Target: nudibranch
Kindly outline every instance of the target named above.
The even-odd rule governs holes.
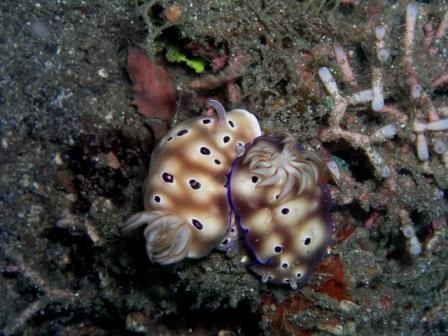
[[[238,152],[255,138],[261,135],[261,130],[255,115],[245,110],[238,108],[227,113],[219,102],[211,100],[211,104],[215,109],[218,115],[197,117],[186,121],[171,129],[160,141],[153,153],[144,191],[144,211],[134,215],[124,224],[123,231],[128,231],[146,225],[144,232],[147,255],[152,262],[163,264],[171,264],[187,258],[199,258],[207,255],[214,248],[227,249],[237,238],[237,229],[234,216],[228,200],[227,177]]]
[[[315,153],[301,149],[290,137],[283,139],[275,137],[260,136],[251,144],[247,145],[244,152],[235,162],[230,177],[229,187],[231,204],[245,233],[246,242],[254,254],[257,260],[252,266],[253,271],[262,277],[262,282],[268,282],[288,284],[294,289],[307,280],[316,264],[324,253],[332,235],[333,226],[330,213],[331,199],[326,184],[333,176],[325,161]]]

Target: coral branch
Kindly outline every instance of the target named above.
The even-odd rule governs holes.
[[[334,46],[334,53],[338,64],[341,70],[343,75],[343,79],[353,88],[351,89],[358,90],[359,86],[356,80],[348,59],[347,55],[345,51],[339,43],[335,43]]]
[[[433,81],[431,84],[431,88],[434,89],[446,84],[447,82],[448,84],[448,73],[445,73],[443,74],[434,80]]]
[[[244,73],[241,69],[244,56],[242,53],[239,53],[230,60],[228,66],[217,75],[210,75],[206,77],[200,79],[196,79],[190,82],[189,86],[195,90],[199,90],[212,89],[224,84],[228,82],[232,82],[239,78],[243,76]]]
[[[447,33],[448,29],[448,9],[445,13],[443,18],[439,25],[435,34],[436,41],[440,39]]]
[[[324,67],[319,70],[319,75],[324,85],[334,100],[334,104],[329,121],[329,127],[325,129],[321,132],[321,140],[326,141],[336,141],[342,138],[354,148],[361,148],[369,159],[373,166],[377,177],[382,178],[386,178],[390,176],[390,169],[380,154],[373,148],[372,144],[376,142],[382,142],[394,136],[396,132],[394,125],[387,125],[376,131],[371,137],[350,131],[341,129],[341,122],[345,115],[348,106],[351,105],[372,101],[373,107],[379,111],[383,109],[384,105],[382,77],[379,68],[375,68],[372,83],[374,86],[374,90],[367,90],[356,93],[349,98],[345,98],[340,95],[339,90],[335,81],[328,68]]]
[[[400,221],[401,226],[400,228],[403,234],[407,240],[407,249],[410,254],[414,256],[420,255],[422,251],[422,246],[416,235],[415,229],[411,219],[407,210],[401,209],[398,214]]]
[[[18,333],[28,322],[32,318],[40,311],[46,308],[49,303],[66,301],[72,304],[78,301],[78,295],[67,289],[54,288],[48,285],[46,280],[37,272],[26,265],[22,256],[15,257],[15,264],[7,267],[7,271],[10,273],[20,273],[42,291],[44,292],[44,296],[32,303],[26,308],[1,331],[1,334],[10,335]]]

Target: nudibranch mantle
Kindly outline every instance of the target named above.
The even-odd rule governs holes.
[[[333,226],[330,214],[331,199],[326,184],[333,176],[326,163],[315,153],[303,150],[293,143],[292,138],[282,138],[260,136],[251,144],[246,145],[244,154],[235,160],[231,173],[229,187],[231,204],[244,231],[246,241],[258,261],[251,266],[253,270],[262,277],[262,282],[289,284],[294,290],[298,287],[297,283],[302,284],[308,279],[314,267],[324,253],[331,238]]]
[[[205,256],[214,248],[226,249],[237,236],[235,217],[228,201],[227,176],[237,155],[237,150],[261,135],[261,129],[255,116],[246,110],[238,109],[226,113],[222,105],[215,101],[210,101],[218,115],[197,117],[186,121],[174,127],[162,138],[153,153],[144,191],[144,211],[134,215],[123,225],[123,231],[128,231],[145,225],[144,233],[147,253],[150,260],[162,264],[171,264],[187,258],[199,258]]]

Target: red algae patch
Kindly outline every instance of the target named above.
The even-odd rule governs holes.
[[[339,301],[346,300],[350,299],[346,288],[344,267],[341,259],[339,256],[333,255],[323,260],[319,265],[316,270],[316,272],[329,275],[328,279],[317,285],[312,286],[315,291],[327,294],[328,296],[333,298]]]
[[[133,103],[137,106],[139,113],[148,118],[155,118],[163,121],[167,121],[171,119],[175,111],[175,88],[173,83],[168,76],[164,68],[158,65],[145,54],[142,50],[135,48],[128,49],[128,71],[133,85],[134,97]]]

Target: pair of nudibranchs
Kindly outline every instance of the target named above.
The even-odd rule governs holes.
[[[238,239],[239,226],[244,234],[247,245],[252,250],[256,260],[251,266],[252,270],[261,276],[263,282],[288,284],[295,289],[306,281],[330,242],[333,226],[330,211],[331,200],[326,183],[335,176],[325,161],[315,153],[301,149],[291,138],[284,138],[263,136],[259,123],[253,113],[238,108],[227,113],[219,102],[210,100],[217,115],[197,117],[184,122],[171,129],[161,140],[153,154],[144,192],[144,211],[134,215],[122,226],[125,232],[145,225],[144,234],[149,260],[163,265],[175,263],[187,258],[200,258],[206,256],[214,248],[226,250],[235,245]]]

